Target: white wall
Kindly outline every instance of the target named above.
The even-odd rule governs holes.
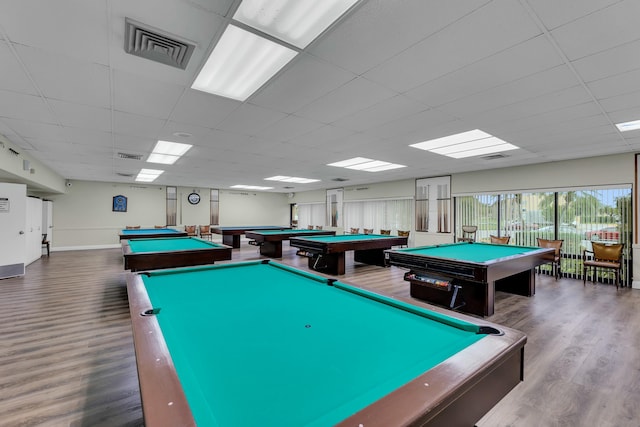
[[[63,177],[54,172],[34,158],[29,155],[27,150],[24,150],[8,141],[3,135],[0,135],[0,171],[4,177],[2,180],[6,182],[22,183],[28,185],[30,194],[38,195],[35,192],[48,193],[63,193],[65,190],[65,181]],[[29,161],[29,170],[24,170],[24,160]],[[8,149],[11,149],[19,154],[13,153]]]
[[[629,184],[634,182],[634,164],[635,154],[631,153],[581,159],[481,171],[456,174],[452,175],[452,191],[453,195],[469,193],[506,191],[515,190],[520,191],[529,189],[533,190],[593,186],[615,184]]]
[[[289,204],[293,203],[286,193],[267,193],[243,191],[220,190],[220,226],[268,225],[279,225],[288,226],[290,223],[290,217]]]
[[[67,193],[49,197],[53,202],[55,239],[51,250],[87,249],[119,246],[119,232],[127,225],[139,225],[146,227],[166,224],[166,186],[80,181],[72,181]],[[220,225],[289,225],[289,200],[286,194],[276,193],[248,193],[220,191]],[[210,189],[187,187],[178,187],[177,229],[187,225],[202,225],[209,224],[210,216]],[[112,202],[115,195],[125,195],[128,199],[127,212],[112,212]],[[201,202],[192,206],[187,200],[187,195],[195,190],[201,195]]]

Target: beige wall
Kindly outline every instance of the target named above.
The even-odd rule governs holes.
[[[67,193],[49,197],[53,202],[54,231],[53,250],[87,249],[119,246],[119,232],[127,225],[138,225],[149,227],[166,224],[166,190],[165,186],[79,181],[71,181],[72,186],[67,188]],[[287,194],[276,193],[248,193],[220,191],[220,225],[285,225],[289,223],[289,207]],[[210,208],[210,189],[187,187],[178,187],[177,228],[182,229],[184,225],[198,225],[209,224]],[[112,198],[117,195],[125,195],[128,199],[127,212],[112,212]],[[193,191],[199,192],[201,199],[200,203],[192,206],[187,200],[187,195]]]
[[[506,191],[514,190],[519,191],[530,189],[532,190],[591,186],[617,184],[628,184],[634,182],[634,153],[623,154],[547,163],[482,171],[463,173],[452,175],[452,191],[453,195],[470,193]]]
[[[57,174],[30,155],[28,151],[16,146],[7,140],[4,136],[0,135],[0,181],[14,183],[22,183],[28,186],[28,194],[36,196],[44,194],[61,193],[65,192],[65,181],[63,177]],[[24,160],[29,161],[29,170],[24,170]],[[13,154],[9,149],[14,150],[18,155]]]

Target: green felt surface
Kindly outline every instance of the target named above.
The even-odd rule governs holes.
[[[129,234],[132,235],[155,234],[170,234],[168,235],[181,232],[173,229],[163,229],[147,228],[142,229],[128,229],[122,230],[122,234],[125,235]]]
[[[133,253],[152,252],[161,252],[186,250],[207,249],[219,247],[224,247],[215,243],[192,237],[178,237],[166,238],[145,239],[137,239],[129,241],[129,245]]]
[[[297,229],[291,229],[289,230],[270,230],[266,231],[260,230],[250,230],[255,232],[258,234],[265,235],[269,235],[292,234],[303,234],[326,233],[326,230],[319,230]]]
[[[398,236],[381,235],[373,234],[346,234],[344,235],[335,235],[313,236],[305,236],[299,237],[302,239],[320,242],[332,243],[339,242],[369,240],[382,239],[397,238]]]
[[[421,255],[446,258],[474,262],[485,262],[505,257],[523,254],[531,251],[541,249],[538,247],[533,247],[509,245],[504,245],[462,242],[451,244],[419,247],[415,248],[399,249],[398,252]]]
[[[263,264],[257,262],[193,268],[186,271],[155,271],[143,279],[153,305],[161,308],[158,319],[198,426],[330,426],[365,407],[466,347],[483,338],[474,325],[420,308],[415,313],[401,307],[414,307],[399,301],[395,307],[387,298],[367,297],[369,293],[338,282],[329,287],[325,278],[307,273],[295,274],[296,270],[273,263]]]

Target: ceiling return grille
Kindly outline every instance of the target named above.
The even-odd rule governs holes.
[[[185,69],[192,54],[195,47],[193,43],[181,39],[176,36],[170,34],[128,18],[125,18],[125,50],[127,53],[158,62],[178,68]]]

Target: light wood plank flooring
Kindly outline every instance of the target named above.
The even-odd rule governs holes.
[[[0,426],[143,426],[130,326],[125,281],[120,248],[88,251],[54,252],[29,266],[25,277],[0,280]],[[537,294],[531,298],[498,293],[495,314],[489,320],[527,333],[525,380],[478,423],[479,427],[511,426],[516,427],[565,426],[640,427],[640,291],[627,288],[616,291],[615,286],[586,284],[568,278],[557,281],[547,276],[537,276]],[[392,295],[408,297],[408,285],[402,280],[403,270],[355,264],[348,255],[346,275],[341,279]],[[242,249],[234,249],[233,260],[261,259],[256,248],[243,242]],[[285,244],[283,262],[306,270],[306,259],[295,256],[295,249]]]

